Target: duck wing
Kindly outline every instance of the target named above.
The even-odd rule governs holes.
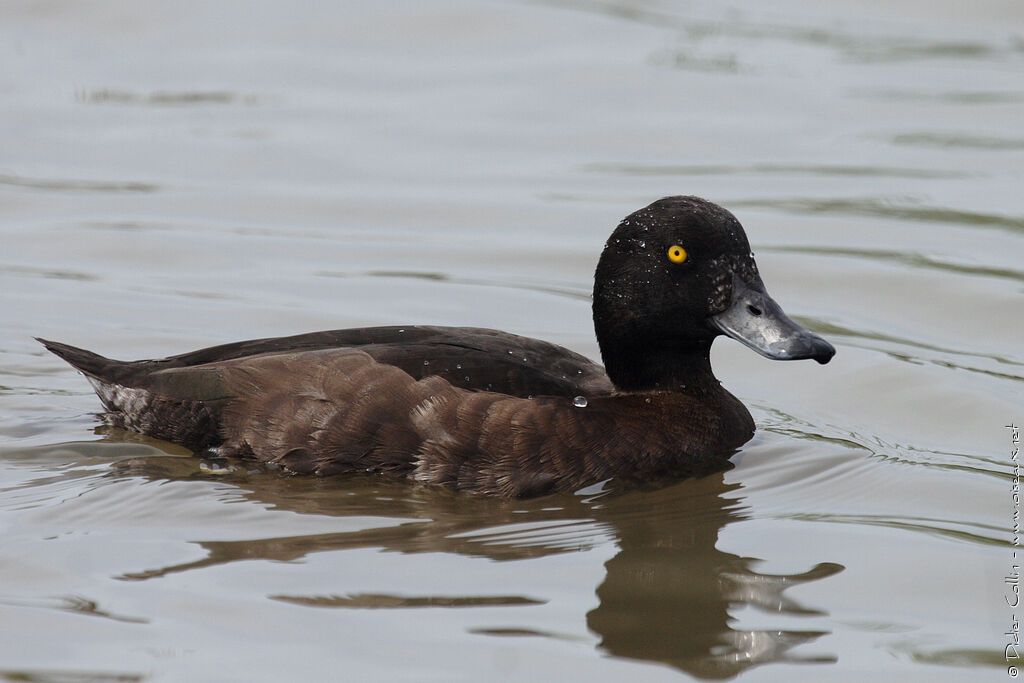
[[[607,394],[615,390],[603,368],[586,357],[551,343],[496,330],[464,327],[416,326],[389,326],[324,331],[292,336],[251,340],[220,345],[162,359],[106,366],[103,376],[126,386],[136,386],[141,376],[157,371],[198,366],[257,355],[346,348],[359,348],[381,364],[396,366],[416,379],[437,375],[459,388],[490,391],[516,396],[557,395],[566,396]],[[75,348],[44,341],[50,349],[84,371],[81,367],[53,347]]]
[[[317,352],[358,350],[373,360],[378,373],[392,367],[417,381],[432,377],[441,378],[448,386],[473,391],[488,391],[525,398],[540,395],[572,396],[610,394],[614,389],[601,366],[565,348],[538,340],[488,329],[410,326],[347,329],[230,343],[157,360],[118,361],[66,344],[40,339],[45,347],[85,374],[108,412],[106,417],[109,424],[179,443],[198,451],[218,444],[222,441],[221,412],[236,394],[224,381],[223,368],[265,356],[289,356],[289,366],[324,363],[324,356]],[[278,372],[263,390],[278,396],[304,391],[297,373]],[[321,374],[337,371],[330,364],[317,368]]]

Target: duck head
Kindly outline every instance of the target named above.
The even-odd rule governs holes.
[[[826,364],[836,352],[831,344],[790,319],[765,290],[742,226],[728,210],[698,197],[680,196],[661,199],[623,219],[607,242],[596,269],[593,302],[595,329],[609,379],[621,390],[678,389],[713,381],[709,357],[712,340],[724,333],[766,357],[778,360],[812,359]]]

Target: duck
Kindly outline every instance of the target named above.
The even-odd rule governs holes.
[[[492,329],[414,325],[344,329],[230,343],[160,359],[119,362],[57,341],[37,340],[86,376],[103,405],[107,424],[220,456],[253,459],[295,474],[375,473],[474,494],[521,497],[580,490],[612,479],[643,482],[699,476],[731,467],[729,460],[753,435],[756,427],[748,409],[716,379],[709,360],[713,340],[728,336],[769,359],[830,361],[836,351],[829,342],[790,319],[766,291],[743,228],[731,211],[695,195],[665,197],[623,218],[607,241],[596,266],[592,302],[593,321],[603,366],[569,349],[544,341]]]

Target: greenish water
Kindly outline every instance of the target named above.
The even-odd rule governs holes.
[[[37,681],[306,680],[1006,680],[1015,583],[1013,429],[1024,422],[1024,134],[1024,5],[990,0],[960,6],[906,0],[871,9],[849,2],[469,2],[433,3],[8,3],[0,11],[0,241],[0,678]],[[121,358],[157,357],[232,340],[354,326],[416,323],[494,327],[546,339],[596,358],[588,303],[593,268],[605,238],[623,215],[668,194],[700,194],[733,210],[745,225],[768,289],[790,314],[837,345],[832,364],[773,363],[728,340],[717,341],[712,357],[719,379],[751,408],[760,430],[723,474],[644,491],[607,487],[527,501],[485,500],[364,477],[324,480],[286,476],[241,463],[198,459],[177,447],[98,425],[98,403],[84,379],[32,341],[37,334]]]

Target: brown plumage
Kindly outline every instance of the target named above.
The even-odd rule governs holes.
[[[695,475],[727,466],[728,457],[754,433],[753,421],[744,406],[714,380],[708,356],[713,337],[725,332],[769,357],[830,359],[834,351],[829,344],[790,321],[764,291],[741,227],[728,211],[698,198],[679,197],[661,200],[625,219],[608,241],[595,277],[594,322],[608,373],[584,357],[549,343],[492,330],[416,326],[342,330],[230,344],[159,360],[119,362],[57,342],[39,341],[87,375],[105,406],[109,423],[195,448],[218,448],[222,455],[255,458],[300,473],[327,475],[348,472],[376,472],[466,491],[515,497],[575,489],[612,477],[641,479]],[[688,256],[680,263],[665,256],[674,245],[684,245]]]

